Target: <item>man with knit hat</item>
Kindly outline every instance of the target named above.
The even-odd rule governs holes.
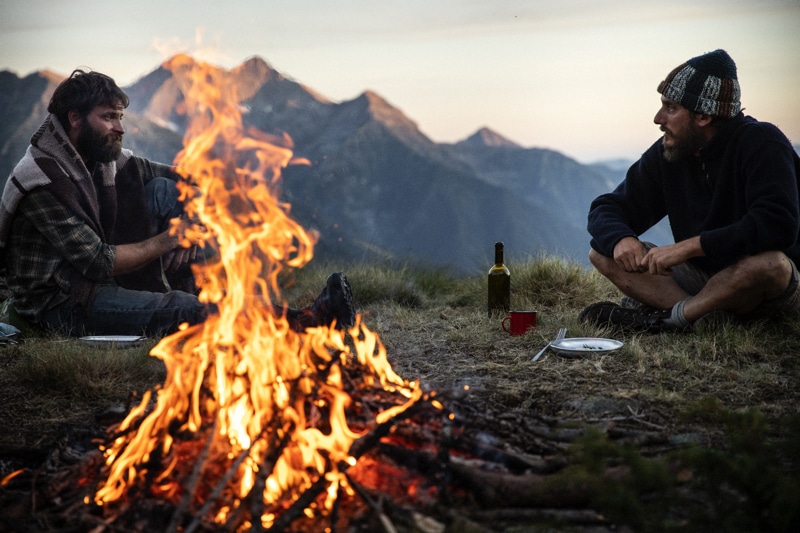
[[[653,118],[663,134],[628,171],[625,179],[614,191],[597,197],[589,209],[588,228],[591,238],[590,262],[626,295],[620,305],[605,301],[588,306],[580,315],[582,322],[634,331],[656,332],[686,329],[703,322],[703,317],[731,314],[743,319],[767,316],[776,312],[800,312],[800,294],[797,265],[800,261],[800,159],[787,138],[775,126],[742,114],[736,64],[723,49],[692,58],[671,71],[656,89],[661,95],[661,107]],[[667,216],[676,242],[662,247],[638,240],[639,236]]]

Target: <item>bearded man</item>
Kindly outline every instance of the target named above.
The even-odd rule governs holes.
[[[124,109],[130,104],[127,96],[111,78],[101,73],[76,70],[56,88],[48,107],[49,115],[32,137],[30,146],[6,183],[0,203],[0,252],[5,265],[7,285],[12,293],[14,314],[32,326],[68,335],[113,334],[161,336],[176,331],[182,323],[197,324],[217,309],[199,301],[191,284],[171,274],[182,271],[191,278],[186,266],[196,255],[196,246],[182,247],[184,233],[191,227],[180,204],[176,180],[182,179],[172,168],[137,156],[122,147]],[[285,313],[294,330],[335,322],[339,327],[351,326],[355,318],[350,287],[343,273],[330,275],[324,290],[311,306],[300,310],[275,308],[276,313]],[[175,231],[169,231],[174,219],[179,219]]]
[[[584,322],[636,331],[656,332],[687,329],[722,315],[748,319],[783,312],[800,312],[797,264],[800,258],[800,159],[788,139],[773,125],[742,114],[736,64],[724,50],[718,50],[693,58],[673,69],[656,88],[661,95],[661,106],[653,119],[663,134],[628,171],[623,182],[612,192],[597,197],[589,209],[588,230],[592,237],[589,258],[594,267],[625,294],[620,304],[605,301],[588,306],[579,317]],[[676,243],[662,246],[640,241],[639,236],[667,216]]]

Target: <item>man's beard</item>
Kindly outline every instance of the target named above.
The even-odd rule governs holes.
[[[676,136],[671,133],[669,135],[673,142],[671,146],[667,146],[662,139],[663,155],[666,160],[672,162],[683,160],[695,155],[705,142],[699,130],[694,124],[690,124],[687,130],[681,136]],[[667,132],[665,131],[664,139],[666,139]]]
[[[122,146],[122,136],[112,133],[104,134],[97,131],[84,121],[81,127],[78,135],[76,148],[81,155],[89,161],[101,163],[106,163],[117,160],[121,154]]]

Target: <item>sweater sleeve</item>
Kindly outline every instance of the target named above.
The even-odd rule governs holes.
[[[137,168],[145,184],[157,177],[162,177],[177,181],[183,179],[177,172],[175,167],[165,164],[156,162],[137,156],[133,156],[133,161]]]
[[[725,258],[734,258],[746,255],[754,255],[770,250],[786,250],[796,245],[800,228],[800,206],[798,188],[798,168],[797,156],[789,143],[773,136],[762,142],[748,147],[742,155],[740,174],[738,184],[744,192],[733,202],[742,202],[743,216],[729,224],[702,232],[700,236],[703,249],[707,256]]]
[[[666,214],[666,210],[660,180],[660,140],[649,148],[635,164],[630,167],[624,180],[612,192],[601,195],[592,202],[588,217],[588,230],[592,238],[591,247],[605,256],[612,257],[614,248],[621,239],[631,236],[637,237],[659,222]]]

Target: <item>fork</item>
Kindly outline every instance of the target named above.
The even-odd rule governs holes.
[[[566,333],[567,329],[563,327],[559,329],[559,330],[555,339],[547,344],[541,351],[536,354],[532,361],[533,362],[537,361],[541,356],[552,344],[561,340],[565,338]]]

